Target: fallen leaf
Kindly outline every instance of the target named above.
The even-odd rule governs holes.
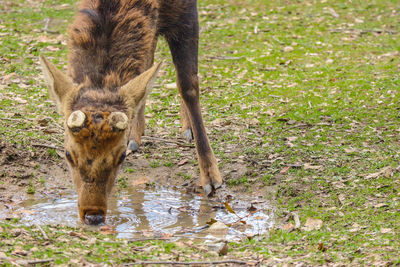
[[[108,225],[104,225],[99,228],[101,234],[104,235],[109,235],[116,234],[118,233],[113,226]]]
[[[235,212],[229,204],[230,203],[226,202],[224,204],[226,209],[231,213],[233,214],[237,214]]]
[[[213,218],[211,218],[210,221],[206,222],[206,224],[210,226],[218,221]]]
[[[18,213],[22,214],[26,214],[31,215],[35,213],[35,211],[34,210],[30,210],[22,209],[23,210],[19,210]]]
[[[228,251],[228,244],[226,241],[223,246],[220,248],[219,253],[220,256],[227,255]]]
[[[250,125],[255,126],[259,125],[259,120],[255,118],[254,118],[250,120],[249,123]]]
[[[385,203],[380,203],[375,205],[374,204],[374,208],[379,208],[388,207],[389,205]]]
[[[334,18],[338,18],[340,16],[338,14],[333,8],[329,7],[328,6],[327,10]]]
[[[366,179],[378,178],[380,176],[385,176],[383,177],[388,178],[392,176],[393,174],[393,168],[390,166],[388,166],[383,168],[377,172],[370,174],[366,175],[365,178]]]
[[[281,229],[289,232],[293,230],[294,230],[295,226],[290,222],[286,224],[281,227]]]
[[[214,126],[218,126],[223,124],[224,120],[220,118],[218,118],[212,121],[211,122],[210,124]]]
[[[15,97],[14,100],[19,103],[22,104],[26,104],[27,102],[28,101],[19,97]]]
[[[299,138],[296,136],[290,136],[292,137],[287,137],[286,139],[291,142],[293,142],[297,140]]]
[[[349,147],[351,148],[344,148],[344,151],[347,153],[352,153],[356,152],[356,149]]]
[[[186,159],[181,159],[183,160],[179,161],[177,165],[180,166],[181,166],[187,163],[188,161],[188,159],[184,158]]]
[[[229,228],[228,227],[227,225],[221,222],[217,221],[218,222],[213,223],[206,231],[210,233],[216,234],[220,234],[222,235],[227,233]]]
[[[24,250],[21,248],[16,248],[12,253],[13,255],[26,256],[28,255],[28,251]]]
[[[251,233],[250,234],[246,234],[246,236],[248,240],[252,240],[256,235],[257,237],[257,234]]]
[[[360,230],[361,228],[359,224],[355,223],[351,226],[353,227],[348,231],[352,232],[356,232]]]
[[[143,185],[149,182],[151,180],[147,177],[144,176],[140,178],[133,181],[132,181],[131,185],[134,186]]]
[[[327,249],[322,242],[319,242],[318,245],[318,250],[322,252],[325,252]]]
[[[142,230],[142,235],[145,237],[150,237],[148,238],[153,237],[155,236],[155,234],[153,230]]]
[[[300,228],[300,224],[301,225],[299,216],[296,212],[292,212],[292,215],[295,222],[295,229],[296,229]]]
[[[291,148],[295,146],[293,143],[289,142],[285,143]]]
[[[43,127],[47,126],[51,120],[51,119],[52,118],[48,117],[42,115],[40,115],[36,117],[34,121],[35,121],[36,124],[38,124]]]
[[[294,48],[290,46],[285,46],[287,47],[284,47],[283,51],[286,52],[290,52],[294,50]]]
[[[161,238],[164,239],[171,239],[169,238],[173,237],[173,233],[163,233]]]
[[[305,162],[304,167],[305,170],[310,169],[317,170],[322,168],[322,166],[320,165],[311,165],[310,163],[306,163]]]
[[[355,23],[361,24],[359,23],[364,23],[364,20],[363,19],[355,18]]]
[[[88,238],[88,236],[82,233],[75,232],[71,231],[73,232],[70,232],[70,236],[78,237],[82,239],[87,240]]]
[[[266,113],[267,115],[272,116],[276,113],[275,112],[271,110],[267,110]],[[276,69],[276,68],[275,67],[275,69]]]
[[[258,209],[257,208],[252,205],[254,204],[251,204],[251,205],[247,210],[252,213],[256,212]]]
[[[227,242],[220,242],[211,244],[207,245],[208,251],[212,251],[217,252],[220,256],[225,255],[228,253],[228,246]]]
[[[384,234],[387,233],[391,233],[392,231],[392,229],[390,228],[381,228],[380,231],[380,233]]]
[[[173,89],[177,88],[177,86],[175,82],[171,83],[165,85],[167,89]]]
[[[280,172],[282,174],[286,174],[290,168],[290,166],[285,166],[287,167],[282,168]]]
[[[306,220],[305,226],[302,229],[305,231],[319,230],[322,227],[323,221],[319,219],[316,219],[308,217]]]

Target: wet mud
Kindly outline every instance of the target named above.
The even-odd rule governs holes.
[[[154,237],[191,238],[235,240],[262,234],[268,231],[274,224],[274,209],[265,199],[265,193],[258,191],[246,192],[247,188],[240,187],[230,188],[225,185],[211,198],[204,197],[198,183],[198,176],[195,164],[179,164],[174,167],[159,166],[155,168],[151,166],[151,161],[138,154],[130,156],[120,173],[119,178],[110,199],[106,224],[117,237],[123,238]],[[0,165],[2,177],[0,188],[0,219],[18,218],[22,224],[59,225],[78,227],[88,227],[79,222],[77,207],[77,197],[69,176],[66,164],[63,158],[51,156],[47,148],[38,148],[34,152],[26,151],[15,145],[0,143]],[[178,173],[191,174],[192,178],[188,180],[179,177]],[[134,169],[134,173],[123,171],[128,167]],[[219,222],[219,228],[214,229],[216,224],[210,227],[214,222]],[[99,227],[90,227],[93,231],[99,231]],[[30,187],[35,188],[34,192],[29,192]]]

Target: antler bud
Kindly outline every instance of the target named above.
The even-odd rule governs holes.
[[[108,119],[110,126],[114,127],[120,130],[124,130],[127,128],[128,124],[128,118],[126,114],[122,112],[112,112],[108,117]]]
[[[68,118],[67,122],[67,126],[72,129],[73,128],[77,128],[82,127],[86,118],[86,114],[79,110],[75,110],[77,111],[72,112]]]

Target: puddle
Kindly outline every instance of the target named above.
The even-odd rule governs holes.
[[[238,241],[248,235],[265,234],[273,225],[273,210],[264,199],[234,198],[228,203],[236,213],[234,214],[225,209],[224,203],[204,198],[200,196],[194,196],[180,191],[164,188],[149,190],[131,188],[123,191],[109,201],[109,209],[106,224],[113,226],[118,233],[117,238],[136,238],[145,236],[152,237],[162,237],[166,235],[172,235],[178,238],[197,238],[234,240]],[[21,222],[28,224],[56,224],[70,226],[83,226],[78,219],[77,208],[77,197],[74,193],[60,198],[50,198],[38,200],[31,200],[23,202],[19,211],[21,215]],[[207,224],[212,219],[228,224],[230,229],[222,235],[211,233],[206,229]],[[257,210],[249,211],[252,202]]]

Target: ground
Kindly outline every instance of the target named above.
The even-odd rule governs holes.
[[[6,210],[15,208],[24,198],[39,198],[52,191],[56,193],[73,189],[63,157],[62,138],[62,120],[50,100],[39,68],[38,55],[42,53],[61,68],[66,65],[66,28],[76,11],[76,2],[71,0],[5,0],[0,8],[0,204],[2,219],[0,223],[0,260],[9,265],[44,259],[47,263],[80,265],[92,263],[120,264],[141,261],[197,261],[212,260],[239,259],[248,263],[268,265],[399,265],[400,229],[400,161],[399,79],[400,63],[400,6],[397,0],[381,1],[308,0],[302,1],[243,1],[207,0],[199,2],[201,37],[199,56],[202,106],[206,125],[225,183],[225,189],[235,195],[263,196],[275,209],[275,224],[268,234],[239,242],[230,242],[227,254],[222,256],[208,251],[202,242],[161,240],[129,241],[117,239],[110,233],[52,225],[41,227],[21,225],[15,217],[6,216]],[[175,74],[166,43],[160,39],[155,61],[164,60],[164,66],[147,103],[146,115],[147,125],[143,146],[139,152],[129,156],[122,169],[116,188],[123,186],[124,177],[139,173],[162,183],[167,175],[172,186],[196,185],[199,175],[194,148],[180,138],[179,107],[180,101],[175,84]]]

